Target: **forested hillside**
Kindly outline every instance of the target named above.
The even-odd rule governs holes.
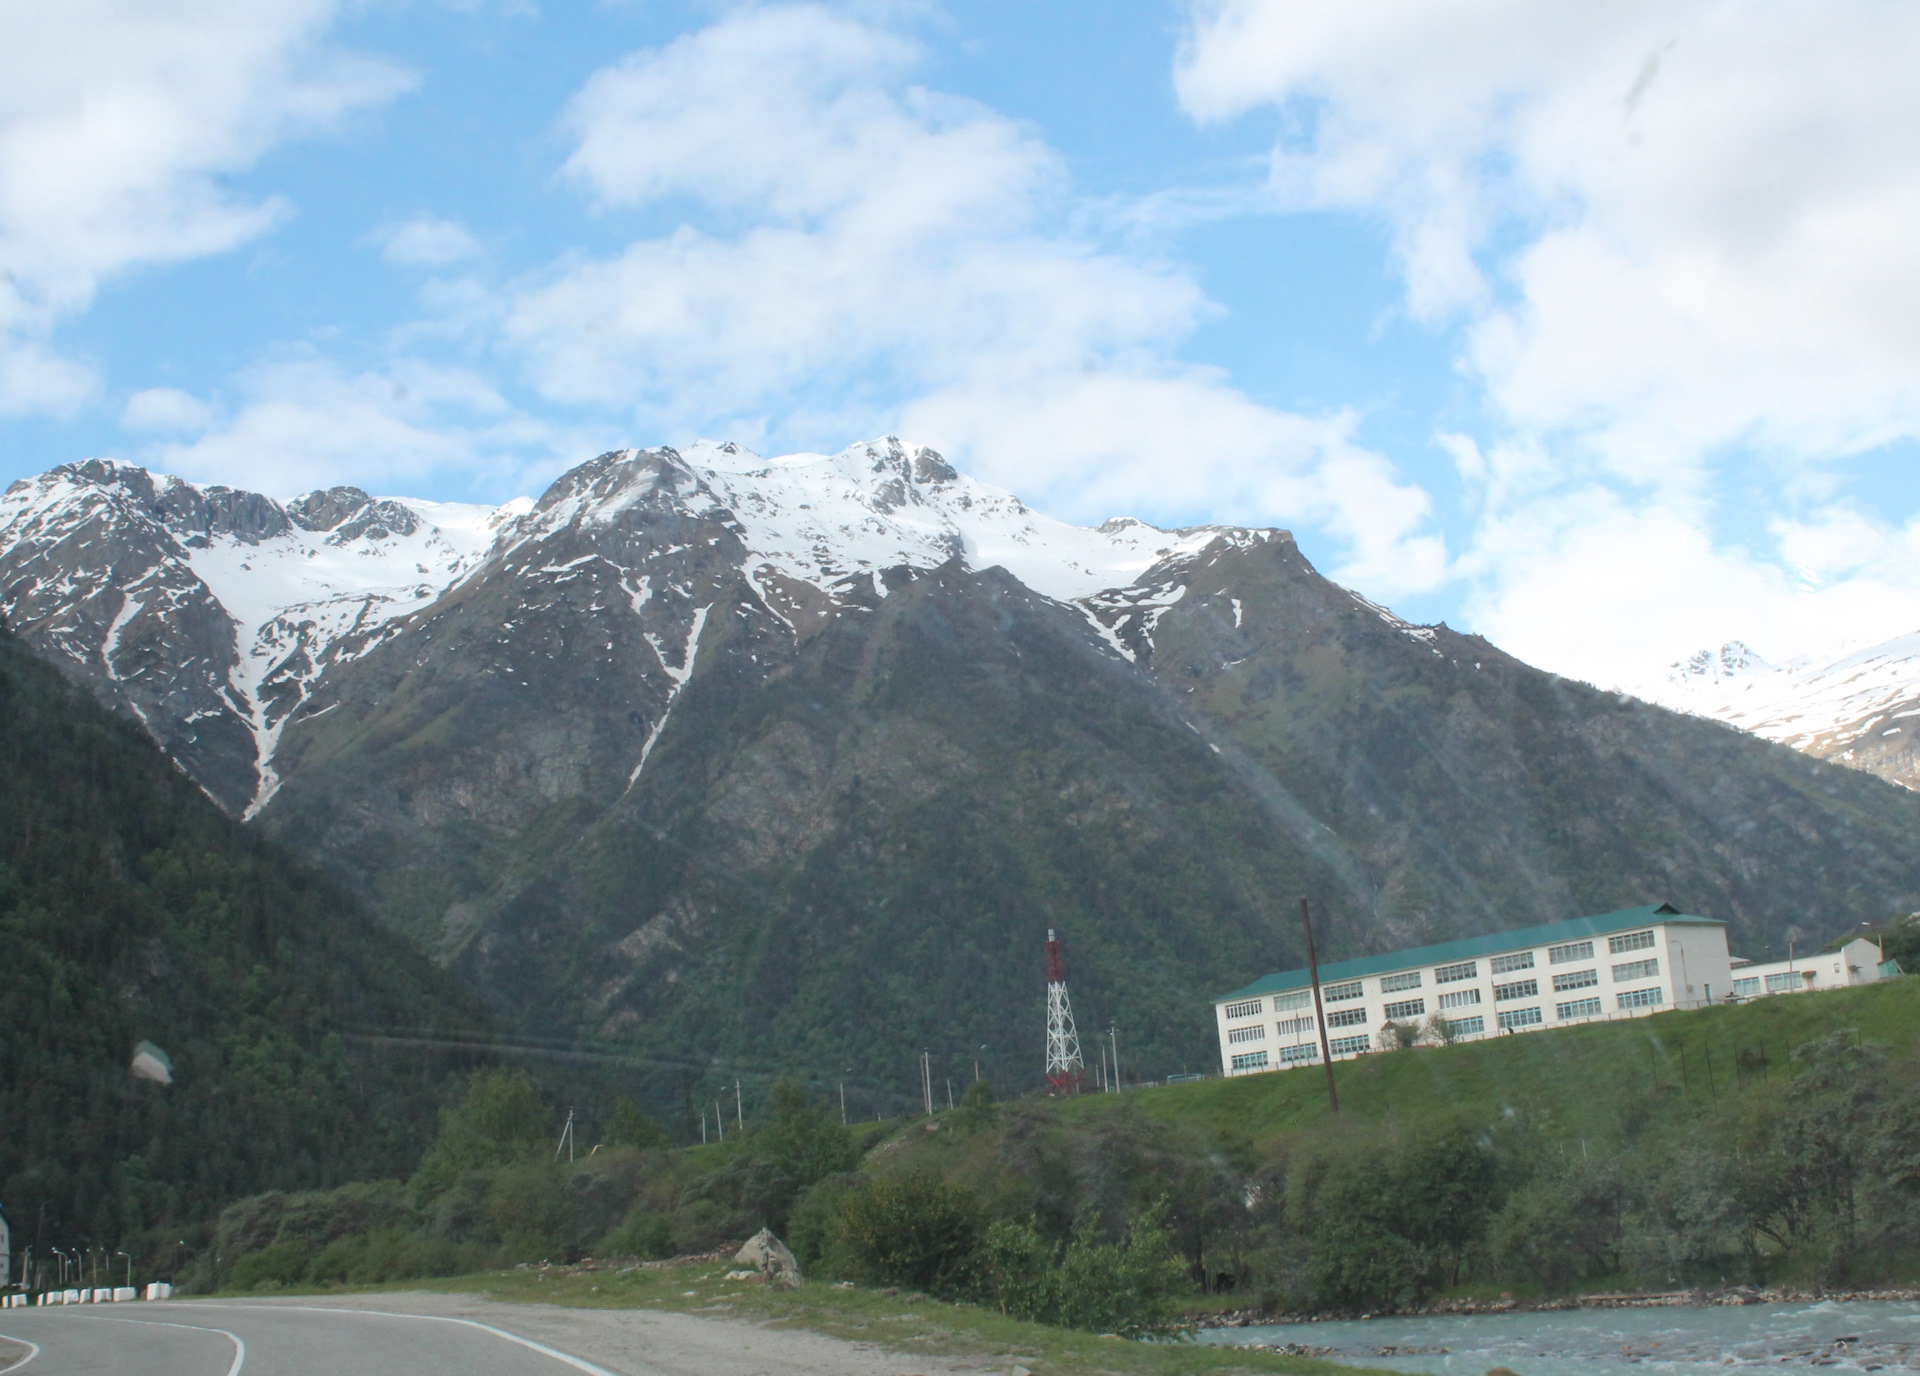
[[[225,815],[133,725],[114,717],[0,629],[0,1028],[0,1194],[14,1223],[14,1246],[126,1248],[156,1262],[233,1197],[268,1188],[308,1187],[409,1171],[431,1134],[448,1063],[408,1049],[375,1051],[341,1033],[365,1027],[472,1029],[485,1023],[474,1001],[402,938],[374,927],[333,883]],[[135,1077],[128,1067],[141,1040],[154,1042],[171,1057],[172,1084]]]

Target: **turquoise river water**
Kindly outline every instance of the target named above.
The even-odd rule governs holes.
[[[1203,1330],[1197,1340],[1221,1345],[1294,1344],[1333,1348],[1328,1360],[1401,1371],[1478,1376],[1499,1365],[1525,1376],[1612,1376],[1613,1372],[1725,1373],[1729,1367],[1828,1367],[1859,1371],[1920,1371],[1920,1303],[1875,1301],[1733,1306],[1588,1309],[1531,1313],[1419,1316]]]

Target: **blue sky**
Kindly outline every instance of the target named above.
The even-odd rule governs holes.
[[[1918,15],[1900,3],[1695,0],[1578,9],[1541,0],[1217,0],[1191,4],[498,4],[424,0],[81,0],[0,15],[0,426],[7,479],[95,453],[284,495],[334,481],[438,499],[504,500],[606,447],[731,437],[767,453],[830,449],[892,430],[1063,517],[1289,525],[1320,568],[1410,615],[1480,631],[1534,662],[1601,682],[1638,683],[1687,651],[1741,636],[1771,659],[1911,631],[1920,620],[1920,261]]]

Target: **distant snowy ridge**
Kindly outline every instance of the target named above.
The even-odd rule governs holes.
[[[1769,664],[1740,641],[1729,641],[1717,651],[1704,650],[1672,665],[1661,678],[1642,687],[1639,695],[1675,709],[1718,720],[1821,758],[1863,769],[1910,788],[1920,788],[1920,759],[1913,740],[1920,727],[1920,631],[1832,656],[1802,656],[1778,665]]]

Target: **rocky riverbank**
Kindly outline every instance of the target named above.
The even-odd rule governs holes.
[[[1190,1314],[1187,1321],[1196,1328],[1234,1328],[1421,1315],[1460,1315],[1621,1308],[1694,1307],[1858,1301],[1920,1301],[1920,1289],[1910,1287],[1853,1290],[1785,1287],[1739,1287],[1655,1292],[1617,1292],[1522,1300],[1506,1293],[1494,1300],[1448,1299],[1402,1309],[1355,1312],[1327,1311],[1310,1313],[1282,1312],[1253,1308]],[[1325,1350],[1287,1343],[1273,1349],[1296,1355],[1324,1355]]]

